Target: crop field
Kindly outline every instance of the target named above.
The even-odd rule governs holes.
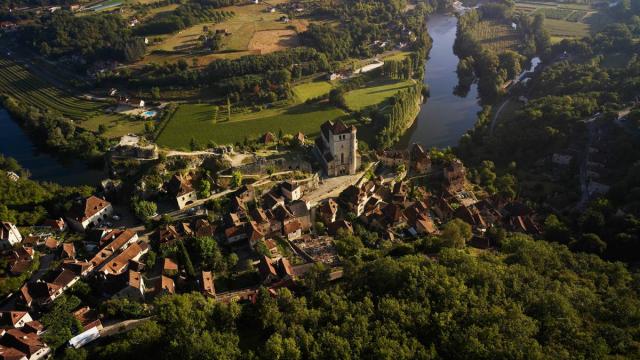
[[[321,96],[330,92],[333,87],[330,81],[317,81],[313,82],[310,82],[297,85],[292,89],[299,101],[303,102],[311,98],[315,98]]]
[[[396,93],[413,85],[415,83],[411,80],[379,80],[368,83],[365,88],[350,91],[345,94],[345,98],[348,108],[356,111],[364,108],[368,106],[375,105],[380,103],[395,95]]]
[[[107,104],[79,99],[41,80],[32,74],[23,67],[10,60],[6,59],[0,58],[0,91],[8,94],[27,104],[41,108],[53,109],[70,118],[76,120],[85,120],[93,116],[100,114]]]
[[[473,35],[475,39],[479,41],[481,45],[498,53],[507,50],[514,50],[517,48],[519,39],[518,38],[517,31],[510,26],[506,24],[494,21],[481,21],[478,26],[474,30]]]
[[[251,54],[265,53],[283,49],[288,47],[297,46],[297,32],[305,29],[308,22],[295,20],[288,24],[278,21],[283,14],[278,12],[268,12],[270,6],[264,3],[258,4],[247,4],[224,7],[216,11],[233,12],[234,16],[221,22],[205,22],[165,37],[161,43],[149,47],[150,53],[142,60],[144,63],[185,60],[190,64],[194,63],[198,66],[203,66],[217,59],[231,59]],[[224,36],[220,50],[215,53],[189,53],[196,43],[205,25],[214,30],[225,30],[228,35]],[[278,39],[264,38],[268,35],[274,35],[273,31],[277,31]]]
[[[205,144],[211,141],[221,144],[241,142],[246,138],[256,138],[269,131],[275,133],[281,130],[285,133],[294,133],[301,131],[309,136],[318,135],[320,126],[325,121],[335,119],[345,115],[344,111],[325,104],[301,104],[269,112],[259,112],[264,117],[254,118],[246,118],[241,115],[232,115],[231,121],[227,120],[226,109],[206,104],[183,104],[178,109],[157,139],[157,143],[161,146],[178,149],[188,149],[193,138],[200,144]]]
[[[125,117],[117,114],[106,114],[105,110],[110,106],[106,103],[86,100],[76,97],[69,93],[52,85],[31,72],[21,65],[5,58],[0,58],[0,93],[6,93],[19,100],[20,102],[40,108],[54,110],[75,121],[78,126],[91,131],[97,131],[100,125],[106,125],[105,137],[117,137],[129,133],[141,133],[144,129],[144,121]]]
[[[552,41],[556,42],[566,38],[580,38],[598,30],[612,21],[609,17],[593,8],[588,4],[559,3],[549,2],[523,1],[516,2],[516,11],[526,14],[543,14],[545,17],[545,28],[549,31]]]

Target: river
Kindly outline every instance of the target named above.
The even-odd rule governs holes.
[[[27,169],[31,174],[31,179],[36,180],[55,182],[65,185],[97,185],[103,176],[103,171],[90,168],[84,161],[68,159],[61,159],[39,151],[33,144],[31,140],[24,131],[11,117],[9,113],[4,109],[0,108],[0,153],[6,156],[15,158],[23,168]]]
[[[462,135],[473,126],[477,118],[477,112],[481,110],[477,97],[477,87],[474,83],[465,98],[452,94],[458,82],[456,71],[459,59],[453,52],[453,46],[456,36],[457,19],[454,15],[442,14],[430,15],[427,24],[429,33],[433,40],[432,48],[428,59],[425,63],[425,77],[424,82],[429,86],[430,96],[422,107],[414,124],[400,140],[400,147],[406,147],[414,143],[418,143],[428,147],[442,147],[456,146]]]

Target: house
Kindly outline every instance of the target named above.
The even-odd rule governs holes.
[[[68,289],[74,285],[80,278],[77,274],[72,271],[68,269],[63,269],[55,278],[52,282],[53,284],[57,285],[62,292],[66,291]]]
[[[164,225],[157,230],[156,234],[156,238],[158,242],[161,246],[164,245],[170,245],[177,241],[179,241],[182,237],[178,232],[174,225]]]
[[[47,219],[43,224],[43,226],[51,228],[54,231],[58,232],[62,232],[67,230],[67,225],[65,221],[61,218],[57,219]]]
[[[97,226],[109,217],[113,212],[113,207],[109,202],[96,196],[91,196],[87,198],[75,203],[66,217],[69,225],[77,231],[84,231],[89,228]]]
[[[45,249],[51,252],[56,250],[58,248],[59,244],[58,240],[52,237],[47,237],[44,242],[44,244],[43,244]]]
[[[198,219],[195,224],[195,233],[196,237],[209,237],[213,236],[215,231],[215,227],[209,223],[210,222],[204,219]]]
[[[301,226],[302,231],[306,231],[310,229],[312,224],[311,223],[310,209],[307,207],[307,203],[301,200],[297,200],[288,205],[288,209],[293,219],[299,222]]]
[[[6,172],[8,179],[14,182],[17,182],[20,178],[20,177],[17,173],[10,171],[8,171]]]
[[[276,281],[278,277],[278,274],[275,268],[272,264],[270,259],[266,256],[261,256],[258,266],[258,270],[263,282],[267,284]]]
[[[273,239],[267,239],[262,241],[262,242],[272,258],[280,257],[280,255],[278,247],[276,243]]]
[[[206,296],[210,297],[215,298],[216,294],[214,283],[214,278],[212,272],[208,271],[202,271],[201,273],[200,282],[201,292]]]
[[[423,148],[420,144],[413,144],[409,156],[410,159],[409,164],[410,169],[414,172],[419,174],[423,174],[429,172],[431,168],[431,161],[430,156]]]
[[[248,238],[248,236],[244,223],[243,225],[237,226],[233,226],[226,229],[225,230],[225,235],[228,244],[236,243],[237,242]]]
[[[322,165],[325,172],[328,176],[334,176],[350,174],[352,175],[356,173],[358,165],[357,142],[357,130],[355,126],[346,126],[341,120],[334,122],[328,121],[321,125],[321,135],[316,139],[314,150]]]
[[[18,329],[9,329],[5,334],[0,341],[0,343],[3,347],[15,349],[24,354],[28,360],[38,360],[47,358],[51,354],[51,349],[42,340],[39,335],[32,333],[26,333]]]
[[[128,248],[129,245],[137,241],[138,237],[137,233],[129,229],[125,230],[112,230],[102,239],[100,243],[103,244],[103,240],[111,240],[108,244],[104,245],[98,253],[92,258],[90,262],[95,269],[99,269],[103,267],[105,262],[114,257],[117,251]]]
[[[337,202],[332,199],[330,199],[320,205],[317,209],[317,213],[321,221],[326,225],[335,222],[338,210],[338,206]]]
[[[169,183],[168,187],[169,193],[174,196],[179,210],[181,210],[192,203],[197,200],[197,195],[194,189],[191,184],[191,180],[188,178],[178,174],[177,174],[172,177]]]
[[[250,202],[253,202],[255,198],[255,191],[252,187],[245,185],[243,185],[234,192],[234,195],[244,204],[246,204]]]
[[[258,226],[258,224],[254,221],[250,221],[246,226],[248,234],[249,242],[250,246],[253,248],[257,242],[264,239],[265,235]]]
[[[5,360],[28,360],[26,354],[12,347],[8,347],[0,345],[0,359]]]
[[[169,258],[164,258],[163,265],[163,269],[162,271],[164,275],[169,276],[175,276],[178,272],[178,264],[173,260]]]
[[[14,245],[22,241],[22,237],[19,231],[15,225],[9,222],[2,222],[0,228],[0,247],[5,248],[10,248]]]
[[[34,333],[38,335],[42,334],[44,331],[44,327],[39,321],[35,320],[33,321],[27,322],[24,326],[22,330],[25,332],[30,333]]]
[[[38,305],[42,306],[45,305],[50,304],[63,293],[61,286],[54,283],[48,283],[41,280],[23,285],[20,291],[20,303],[28,307],[32,306],[34,302]],[[65,273],[65,278],[59,279],[57,280],[61,282],[69,280]]]
[[[275,142],[276,140],[276,138],[274,134],[270,132],[268,132],[263,135],[262,135],[260,139],[260,143],[267,145]]]
[[[83,331],[78,334],[69,340],[69,345],[77,349],[95,340],[100,337],[100,332],[103,328],[101,321],[98,319],[98,315],[96,311],[91,309],[88,307],[83,307],[73,312],[73,316],[79,321],[82,326]]]
[[[71,242],[69,243],[63,243],[62,248],[61,256],[60,257],[64,259],[75,259],[76,255],[76,250],[74,245],[75,244]]]
[[[153,280],[154,285],[153,294],[157,296],[168,294],[175,294],[175,285],[174,281],[170,278],[163,275]]]
[[[299,145],[304,145],[305,141],[305,137],[304,133],[300,132],[298,132],[294,137],[294,138],[298,144]]]
[[[289,240],[294,240],[300,238],[302,235],[302,227],[301,223],[297,220],[293,221],[284,225],[284,234],[287,238]]]
[[[139,272],[129,269],[127,276],[127,282],[124,288],[123,288],[115,295],[116,297],[132,299],[137,300],[144,300],[145,289],[146,291],[144,280]]]
[[[408,162],[409,157],[407,152],[402,150],[384,150],[380,151],[376,154],[379,161],[385,166],[389,168],[395,168]]]
[[[141,257],[149,251],[149,246],[145,241],[140,241],[127,248],[119,254],[111,259],[103,263],[103,266],[98,270],[106,275],[118,275],[127,270],[128,265],[131,260],[137,261]]]
[[[466,181],[466,171],[463,164],[459,159],[455,159],[448,166],[443,169],[444,183],[445,190],[451,193],[457,193],[463,189]]]
[[[262,197],[262,200],[263,208],[272,210],[279,206],[283,206],[285,204],[285,200],[284,197],[280,196],[272,191],[267,193]]]
[[[33,321],[32,317],[28,312],[24,311],[0,311],[0,327],[6,327],[21,328],[29,322]]]
[[[360,216],[364,212],[365,206],[369,198],[368,194],[365,190],[354,185],[351,185],[340,193],[339,198],[342,204],[346,207],[349,212],[351,212],[357,216]]]
[[[89,262],[85,261],[79,261],[75,259],[65,259],[61,265],[62,268],[71,270],[79,276],[85,276],[93,269],[93,265]]]
[[[286,181],[281,184],[280,189],[285,198],[289,201],[293,201],[298,200],[302,197],[302,188],[301,186],[290,181]]]

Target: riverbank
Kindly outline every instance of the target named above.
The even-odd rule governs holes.
[[[56,157],[38,148],[27,134],[12,117],[6,109],[0,107],[0,154],[16,159],[21,166],[29,171],[33,180],[53,182],[65,185],[97,185],[104,176],[103,170],[91,168],[86,161],[64,157]]]

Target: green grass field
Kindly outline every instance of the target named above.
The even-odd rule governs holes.
[[[396,94],[396,93],[413,85],[413,80],[387,80],[378,80],[367,83],[365,88],[350,91],[345,94],[345,98],[348,108],[356,111],[369,106],[379,104]]]
[[[242,114],[236,115],[232,113],[231,121],[227,120],[226,110],[222,107],[218,110],[215,106],[204,104],[182,104],[158,137],[157,142],[160,146],[177,149],[188,149],[193,138],[200,144],[207,144],[210,140],[220,144],[242,142],[246,138],[255,138],[269,131],[275,133],[281,130],[285,133],[294,133],[301,131],[310,137],[319,133],[320,124],[328,120],[333,120],[345,115],[343,111],[332,106],[321,104],[308,105],[304,104],[295,105],[284,109],[257,112],[264,117],[254,118],[248,118]]]
[[[510,26],[506,24],[494,21],[480,21],[479,25],[473,29],[473,37],[480,42],[481,45],[498,53],[507,50],[516,50],[519,41],[517,32]]]
[[[311,98],[315,98],[321,96],[330,92],[333,87],[332,83],[328,81],[315,81],[317,82],[302,83],[304,84],[297,85],[292,89],[299,101],[303,102]]]

